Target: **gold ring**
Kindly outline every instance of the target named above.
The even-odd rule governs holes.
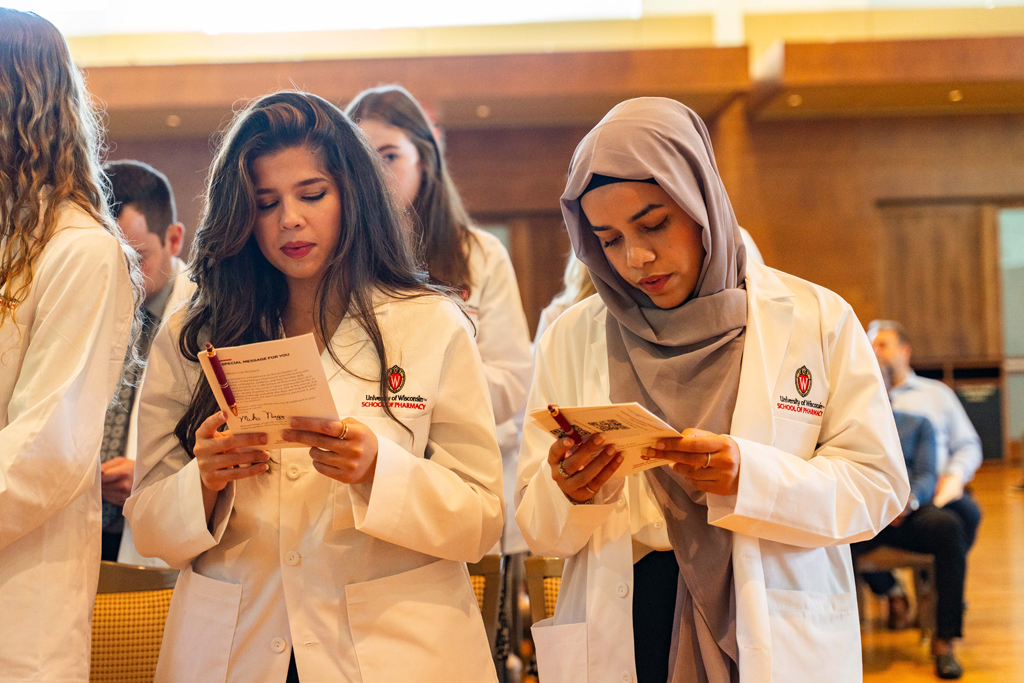
[[[559,473],[562,477],[567,479],[571,476],[564,468],[562,463],[560,462],[557,469]]]
[[[704,468],[706,468],[710,466],[711,460],[711,454],[709,451],[707,454],[707,461],[703,467]]]
[[[345,441],[349,428],[348,422],[342,421],[343,430],[338,438]]]
[[[590,488],[588,484],[586,484],[585,483],[584,488],[591,493],[596,495],[597,491],[594,490]]]

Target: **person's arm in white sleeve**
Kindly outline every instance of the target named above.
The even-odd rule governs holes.
[[[177,422],[186,411],[196,382],[201,379],[198,363],[189,368],[178,350],[178,320],[185,312],[180,310],[157,334],[153,342],[148,365],[142,381],[138,412],[138,450],[132,496],[125,502],[124,513],[131,526],[136,549],[143,557],[157,557],[172,567],[183,568],[201,553],[215,546],[223,535],[234,501],[234,482],[230,482],[219,494],[209,524],[205,513],[198,461],[188,455],[174,434]]]
[[[738,493],[732,496],[708,494],[709,522],[742,534],[802,547],[819,547],[871,539],[902,511],[910,494],[909,481],[895,423],[872,348],[852,309],[844,303],[835,321],[823,321],[829,392],[814,456],[807,460],[776,448],[735,437],[741,453]]]
[[[547,461],[548,451],[555,437],[528,421],[524,428],[520,449],[516,493],[516,520],[532,552],[544,556],[568,557],[580,551],[587,543],[595,530],[607,520],[622,494],[624,479],[612,480],[600,489],[593,505],[573,505],[553,479]],[[565,341],[571,330],[560,329],[557,321],[538,344],[534,378],[527,406],[527,414],[551,404],[566,406],[580,406],[583,398],[576,393],[576,377],[564,373],[584,372],[582,353]]]
[[[513,418],[523,409],[532,368],[531,345],[528,328],[512,263],[503,246],[495,239],[492,244],[483,243],[485,271],[476,275],[480,281],[474,283],[481,291],[477,322],[476,341],[484,366],[496,423],[501,424]]]
[[[481,361],[468,329],[460,323],[454,325],[442,363],[441,381],[432,413],[425,458],[420,458],[389,439],[378,435],[379,444],[373,482],[349,487],[356,529],[379,539],[435,557],[466,562],[478,562],[500,538],[504,522],[501,457],[494,431],[494,422]]]
[[[80,496],[98,480],[99,458],[105,411],[116,389],[116,382],[129,342],[134,303],[132,287],[124,254],[117,240],[108,234],[94,231],[69,238],[63,235],[50,254],[44,251],[31,287],[40,294],[32,326],[13,333],[30,336],[0,435],[0,550],[35,529]]]
[[[954,392],[951,389],[945,392],[945,412],[949,427],[949,457],[945,470],[942,475],[959,477],[961,487],[972,480],[983,459],[981,440],[965,410]]]

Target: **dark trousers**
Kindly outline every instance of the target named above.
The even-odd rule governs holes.
[[[982,516],[981,511],[969,489],[965,491],[964,495],[959,499],[949,503],[942,508],[953,512],[959,517],[963,525],[966,541],[969,548],[973,547]]]
[[[122,531],[112,532],[103,531],[101,539],[101,560],[106,561],[117,562],[119,551],[122,535]]]
[[[669,659],[672,642],[679,569],[673,551],[655,551],[649,553],[633,566],[634,583],[632,608],[634,649],[638,683],[665,683],[669,675]]]
[[[297,673],[297,669],[294,654],[294,652],[291,653],[289,667],[285,683],[300,683],[299,678]]]
[[[871,540],[852,544],[851,548],[854,558],[880,546],[888,546],[934,556],[937,599],[937,614],[936,637],[940,639],[961,638],[964,607],[963,598],[966,569],[966,558],[969,547],[967,531],[961,517],[947,507],[941,509],[929,504],[910,514],[899,527],[889,526]],[[888,573],[864,575],[867,582],[875,594],[885,594],[895,586],[895,579]]]

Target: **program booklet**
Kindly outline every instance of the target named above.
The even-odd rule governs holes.
[[[300,336],[232,347],[217,347],[216,352],[226,379],[235,399],[238,415],[232,413],[221,389],[207,353],[199,352],[199,361],[221,409],[228,412],[227,424],[232,433],[265,432],[268,436],[267,449],[308,448],[307,445],[289,442],[282,438],[282,432],[289,427],[291,417],[315,417],[339,420],[336,406],[313,334]]]
[[[661,438],[678,438],[682,435],[640,404],[634,402],[601,406],[575,407],[560,407],[560,412],[575,429],[585,438],[591,434],[599,433],[623,455],[623,462],[611,479],[615,479],[673,462],[659,458],[648,459],[645,452]],[[534,424],[558,438],[567,436],[546,408],[531,412],[529,416]]]

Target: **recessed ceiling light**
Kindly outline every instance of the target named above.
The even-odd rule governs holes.
[[[790,94],[787,98],[787,102],[788,106],[793,107],[798,107],[802,105],[803,99],[801,95],[793,93],[795,94]]]
[[[948,99],[952,102],[959,102],[963,100],[964,96],[960,89],[955,89],[948,92]]]
[[[490,116],[491,112],[490,108],[486,105],[481,105],[476,108],[476,115],[480,118],[487,118]]]
[[[168,115],[165,121],[166,125],[173,128],[180,126],[181,120],[180,116],[173,114]]]

